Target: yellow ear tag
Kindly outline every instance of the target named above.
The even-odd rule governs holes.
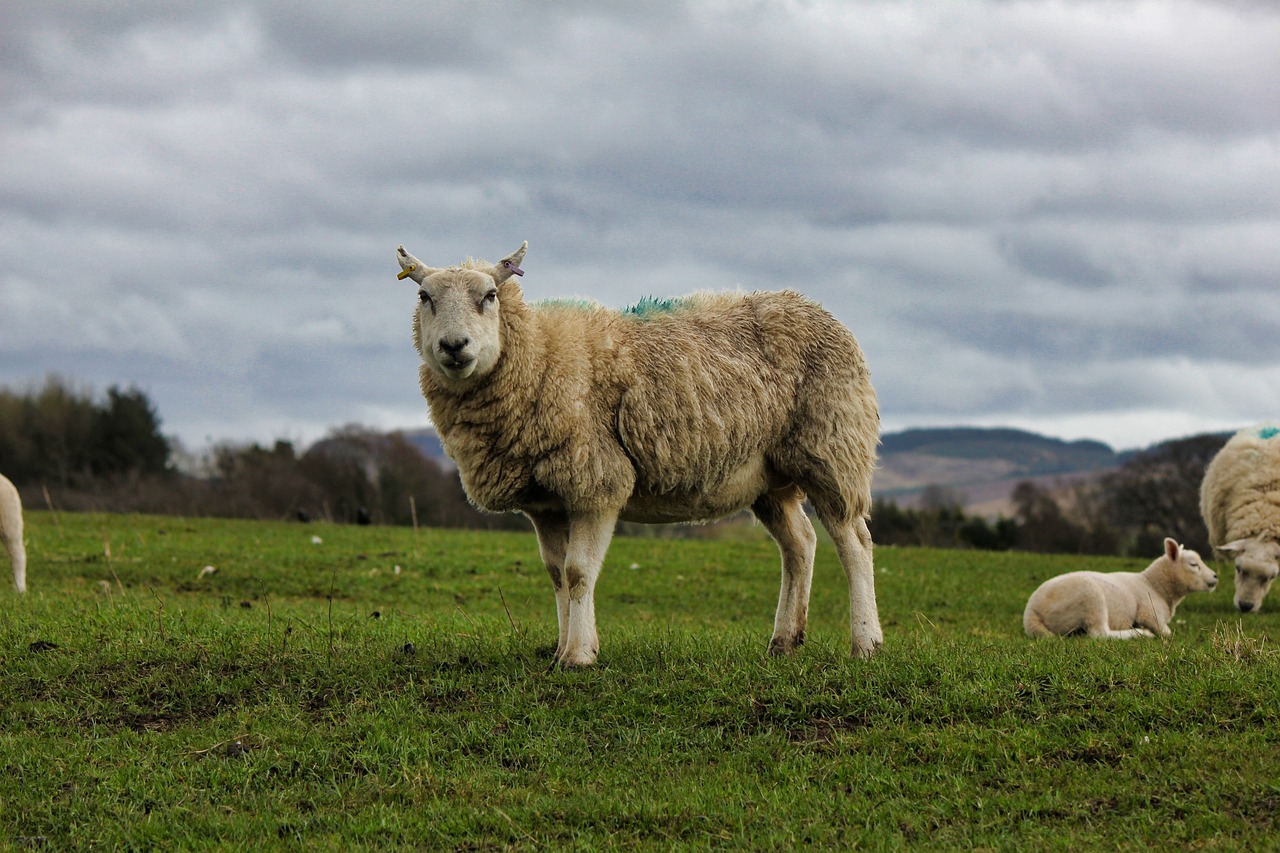
[[[402,270],[397,276],[397,280],[402,280],[410,275],[414,271],[416,270],[416,265],[410,265]]]

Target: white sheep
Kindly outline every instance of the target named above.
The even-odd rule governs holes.
[[[526,303],[516,279],[527,244],[495,265],[473,260],[445,269],[429,268],[399,247],[400,275],[419,283],[419,303],[413,322],[421,389],[447,452],[455,460],[470,501],[487,512],[519,511],[531,519],[556,596],[559,631],[556,659],[563,667],[590,666],[599,654],[593,591],[618,519],[650,523],[706,521],[749,508],[777,541],[782,557],[782,582],[769,652],[790,653],[805,637],[816,535],[802,505],[807,496],[834,541],[849,585],[852,654],[869,657],[882,643],[874,590],[871,537],[866,523],[879,426],[878,409],[863,355],[853,335],[824,309],[793,292],[701,293],[675,300],[649,301],[622,313],[586,301]]]
[[[1280,570],[1280,425],[1263,424],[1244,429],[1235,434],[1209,463],[1201,487],[1200,500],[1202,513],[1214,550],[1234,560],[1235,568],[1235,605],[1242,613],[1258,610]]]
[[[1172,634],[1168,624],[1181,600],[1192,591],[1212,591],[1217,583],[1216,573],[1206,565],[1195,551],[1182,548],[1173,538],[1165,538],[1164,553],[1141,572],[1112,572],[1076,571],[1054,577],[1041,584],[1031,595],[1024,611],[1023,626],[1028,636],[1037,637],[1085,634],[1091,637],[1123,639]]]
[[[26,554],[23,539],[23,518],[21,501],[18,491],[6,477],[0,474],[0,538],[12,564],[14,583],[18,593],[26,593],[25,569],[26,565]]]

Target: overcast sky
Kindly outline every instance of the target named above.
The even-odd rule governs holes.
[[[65,2],[0,2],[0,385],[25,391],[53,372],[100,394],[113,384],[142,388],[157,407],[166,432],[196,451],[211,441],[311,441],[347,422],[388,429],[426,425],[409,329],[415,289],[395,279],[397,243],[432,265],[504,256],[528,240],[526,298],[584,295],[615,306],[701,288],[796,289],[823,303],[856,333],[870,362],[886,431],[925,425],[1014,425],[1065,438],[1095,437],[1122,449],[1280,416],[1280,4],[1240,2],[653,2]]]

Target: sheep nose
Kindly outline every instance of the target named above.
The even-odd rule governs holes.
[[[1252,611],[1254,608],[1254,604],[1247,602],[1238,602],[1237,606],[1240,611],[1246,613]]]
[[[440,342],[441,349],[448,355],[456,359],[469,344],[469,339],[463,337],[462,339],[452,340],[442,339]]]

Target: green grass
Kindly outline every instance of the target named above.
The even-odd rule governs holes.
[[[875,554],[885,649],[870,662],[848,659],[844,579],[829,547],[820,547],[807,646],[785,660],[765,656],[777,593],[777,552],[758,529],[731,542],[617,538],[597,589],[602,655],[592,671],[550,669],[555,631],[553,598],[531,535],[33,512],[27,517],[30,595],[0,594],[0,847],[29,849],[221,847],[487,849],[692,847],[1067,850],[1146,846],[1237,849],[1274,846],[1280,807],[1280,658],[1274,648],[1274,608],[1242,619],[1231,609],[1230,587],[1184,601],[1170,641],[1030,641],[1021,634],[1021,607],[1041,579],[1077,568],[1140,569],[1141,561],[882,548]]]

